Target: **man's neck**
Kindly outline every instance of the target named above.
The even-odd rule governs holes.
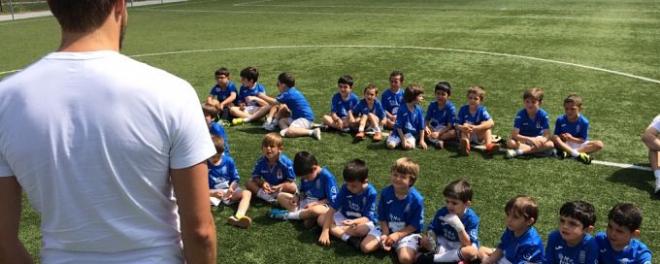
[[[103,29],[100,28],[92,32],[81,33],[73,32],[63,32],[62,37],[61,44],[58,51],[71,52],[80,52],[106,50],[119,51],[119,40],[118,34],[112,34]]]

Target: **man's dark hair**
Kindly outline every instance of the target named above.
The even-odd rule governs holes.
[[[359,159],[355,159],[348,162],[345,166],[343,170],[343,174],[344,182],[349,182],[358,181],[364,183],[368,178],[368,168],[363,160]]]
[[[118,0],[48,0],[47,2],[53,14],[58,21],[64,31],[69,32],[75,32],[79,33],[90,32],[101,26],[111,13]]]
[[[354,82],[352,76],[348,75],[342,75],[338,80],[338,84],[347,84],[351,87],[353,87]]]
[[[248,67],[240,71],[240,77],[244,78],[251,81],[257,82],[259,77],[259,73],[257,68],[253,67]]]
[[[286,72],[282,72],[278,77],[278,82],[283,84],[290,88],[295,86],[295,80],[294,76],[290,73]]]
[[[584,228],[595,225],[596,219],[595,209],[593,205],[587,202],[578,200],[579,201],[572,201],[564,203],[560,209],[560,216],[572,218],[579,221],[583,225],[583,229]]]
[[[313,172],[314,166],[318,166],[318,162],[314,155],[306,151],[302,151],[295,154],[293,167],[294,171],[297,176],[303,176]]]
[[[628,228],[630,232],[637,230],[641,227],[642,221],[642,215],[641,211],[638,207],[631,203],[619,203],[613,207],[610,211],[608,215],[608,220],[613,222],[621,226]]]

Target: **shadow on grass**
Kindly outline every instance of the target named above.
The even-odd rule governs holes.
[[[624,168],[616,171],[606,179],[611,182],[624,184],[637,189],[648,193],[652,199],[656,200],[660,200],[660,197],[654,195],[654,187],[652,183],[654,179],[652,172],[638,170],[636,169]],[[643,164],[635,164],[641,166],[646,166]]]
[[[264,135],[272,132],[270,131],[268,131],[262,128],[263,127],[253,126],[244,126],[246,127],[242,127],[235,129],[238,130],[238,131],[250,134],[255,134]]]

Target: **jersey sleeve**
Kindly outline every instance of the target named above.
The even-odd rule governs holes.
[[[171,144],[170,149],[170,168],[175,169],[187,168],[206,160],[216,152],[210,137],[208,127],[204,118],[197,95],[193,88],[187,83],[179,89],[184,89],[181,93],[180,106],[172,108],[172,116],[170,140]]]
[[[219,94],[215,93],[215,86],[216,88],[215,84],[214,87],[213,85],[209,91],[209,96],[216,96]]]
[[[561,117],[558,117],[555,122],[554,129],[554,135],[560,135],[561,133],[560,126],[561,128]]]
[[[233,159],[231,158],[227,159],[228,162],[227,167],[227,172],[229,175],[230,180],[230,184],[234,182],[239,183],[240,181],[240,177],[237,168]]]
[[[329,202],[330,207],[334,209],[335,211],[339,211],[341,209],[341,205],[344,204],[345,200],[345,196],[347,195],[347,189],[342,187],[339,191],[334,200]]]
[[[549,235],[545,251],[545,254],[543,258],[543,264],[551,264],[558,263],[555,258],[555,254],[552,253],[555,246],[556,246],[557,242],[556,233],[554,232],[553,232]],[[586,262],[587,263],[593,264],[594,263]]]
[[[280,93],[276,98],[276,102],[277,101],[282,104],[287,104],[288,100],[289,102],[290,94],[287,92],[282,92],[284,93]]]
[[[326,183],[325,189],[326,188],[325,192],[327,196],[328,203],[332,204],[335,203],[337,196],[337,187],[336,182],[333,175],[330,172]]]
[[[448,124],[451,128],[452,127],[456,124],[457,121],[456,118],[457,114],[455,106],[452,104],[448,109],[448,113],[449,117],[448,118]]]
[[[649,127],[653,127],[657,132],[660,132],[660,115],[657,115],[653,120]]]
[[[425,125],[424,119],[424,115],[421,107],[417,107],[416,110],[418,113],[416,117],[417,117],[416,124],[417,124],[416,128],[418,133],[422,133],[420,132],[424,131]]]
[[[440,210],[437,211],[430,223],[427,227],[427,230],[432,230],[437,233],[436,234],[436,235],[439,233],[435,231],[439,228],[439,227],[441,223],[439,223],[439,218]]]
[[[375,192],[369,192],[369,193],[366,198],[367,198],[366,202],[362,210],[361,214],[363,217],[367,217],[367,218],[375,223],[377,220],[376,207],[377,193]]]
[[[256,178],[260,178],[263,176],[260,174],[261,166],[261,159],[262,158],[258,159],[254,166],[252,173],[252,174],[251,178],[255,179]]]
[[[408,219],[406,219],[406,225],[410,225],[414,227],[415,227],[416,231],[418,232],[422,230],[423,226],[423,224],[424,206],[422,201],[416,201],[418,200],[414,201],[414,206],[411,207],[411,211],[408,217]]]
[[[384,110],[389,112],[390,107],[389,102],[390,101],[385,99],[387,99],[387,92],[388,91],[384,92],[383,93],[381,96],[381,102],[384,109]],[[393,114],[397,114],[395,113],[390,113]]]
[[[585,121],[579,135],[576,135],[579,137],[585,140],[589,139],[588,138],[588,131],[590,126],[589,122],[585,120]]]
[[[478,243],[479,221],[480,220],[476,217],[470,217],[468,221],[465,225],[465,230],[468,235],[470,239],[471,243]]]
[[[525,244],[519,245],[518,251],[516,255],[516,259],[512,263],[517,264],[521,264],[542,263],[543,261],[543,248],[539,246],[535,245]]]
[[[407,106],[402,106],[404,107],[399,107],[399,108],[396,114],[397,118],[394,125],[393,132],[394,133],[396,133],[396,129],[398,128],[403,129],[406,127],[405,124],[408,120],[405,118],[403,118],[403,116],[402,111],[406,111]]]
[[[384,109],[382,105],[379,101],[375,101],[374,110],[376,116],[381,120],[385,118],[385,113]]]
[[[337,113],[342,112],[337,108],[341,107],[339,101],[340,99],[341,101],[339,94],[334,94],[331,100],[331,105],[330,109],[331,113]]]
[[[463,125],[465,122],[463,111],[464,108],[462,107],[461,107],[458,112],[456,118],[456,124]]]
[[[486,107],[483,107],[481,113],[481,119],[480,119],[483,123],[483,121],[487,121],[491,119],[492,118],[488,111]]]
[[[378,206],[377,210],[378,218],[379,221],[387,221],[387,210],[385,202],[386,198],[384,196],[382,191],[378,202]]]
[[[295,181],[295,171],[294,173],[292,162],[288,162],[282,169],[282,173],[283,173],[286,180],[291,181]]]
[[[427,107],[427,111],[426,111],[424,120],[427,122],[430,121],[431,117],[432,117],[434,104],[432,103]]]
[[[523,111],[519,111],[516,115],[514,119],[514,128],[520,129],[522,128],[523,118],[521,115],[521,113],[523,113],[524,109]],[[482,120],[486,120],[488,119],[484,119]]]
[[[549,128],[549,116],[545,111],[541,117],[541,124],[542,130],[548,130]]]

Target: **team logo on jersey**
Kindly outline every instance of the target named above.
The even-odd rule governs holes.
[[[388,205],[391,204],[394,200],[390,200],[386,201],[387,206]]]
[[[619,263],[623,264],[634,263],[634,260],[632,259],[627,258],[623,258],[619,260]]]
[[[560,245],[559,245],[555,247],[555,250],[560,250],[564,247]]]
[[[579,263],[585,263],[586,261],[586,252],[584,250],[580,250],[579,254],[578,255]]]
[[[282,170],[277,170],[276,176],[278,180],[279,178],[280,180],[283,179],[283,175]]]

